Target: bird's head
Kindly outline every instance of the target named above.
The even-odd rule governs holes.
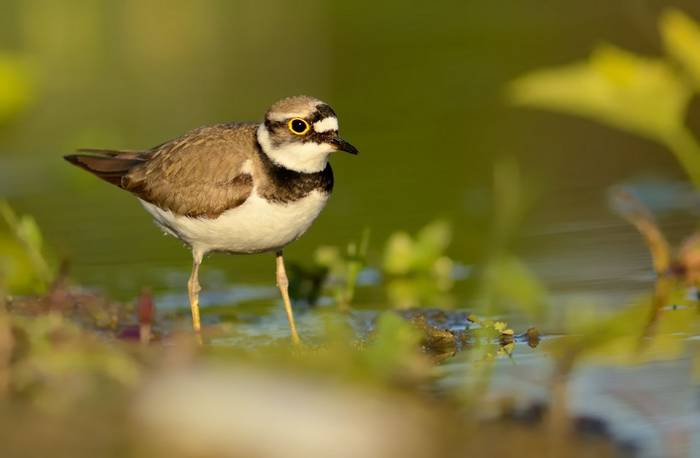
[[[336,151],[358,154],[358,150],[338,135],[338,121],[335,113],[330,106],[315,98],[304,96],[284,98],[272,105],[265,115],[265,121],[258,127],[257,138],[263,152],[274,162],[283,167],[297,172],[310,173],[322,171],[326,167],[329,154]]]

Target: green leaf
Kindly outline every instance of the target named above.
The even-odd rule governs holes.
[[[4,245],[4,250],[0,252],[0,275],[1,273],[0,283],[11,292],[25,292],[29,291],[40,292],[46,289],[52,280],[54,274],[42,250],[43,239],[37,223],[31,216],[18,217],[6,201],[0,201],[0,220],[12,236],[12,239],[4,240],[0,231],[0,244]],[[29,269],[24,268],[28,263]]]
[[[393,275],[406,275],[412,273],[430,273],[434,271],[435,263],[441,259],[452,238],[452,231],[449,222],[438,220],[425,225],[416,235],[414,239],[408,233],[401,231],[392,234],[387,242],[385,249],[383,267],[386,272]]]
[[[401,275],[409,273],[414,266],[414,258],[415,246],[414,242],[408,233],[401,231],[392,234],[387,242],[384,256],[383,267],[387,273],[395,275]]]
[[[31,101],[32,93],[28,68],[25,62],[19,57],[8,54],[0,53],[0,123],[4,122],[18,113]]]
[[[592,359],[599,363],[616,364],[638,364],[643,362],[673,360],[684,354],[688,344],[687,337],[697,333],[697,312],[694,307],[685,307],[662,311],[649,337],[643,337],[649,318],[651,305],[650,301],[642,301],[610,314],[595,307],[587,307],[583,304],[577,308],[568,310],[566,318],[566,337],[547,343],[544,348],[561,358]]]
[[[390,375],[399,372],[401,367],[420,355],[419,346],[421,335],[419,331],[398,315],[392,312],[381,315],[378,319],[376,325],[376,335],[372,343],[367,349],[363,357],[373,373]]]
[[[700,89],[700,25],[690,17],[683,12],[675,9],[670,9],[663,13],[660,22],[660,27],[663,40],[668,53],[671,56],[682,65],[694,82],[697,89]]]
[[[417,233],[416,238],[415,251],[414,255],[416,267],[430,269],[434,262],[440,258],[451,242],[452,234],[451,226],[447,221],[437,220],[425,226]]]
[[[24,293],[35,292],[37,289],[37,279],[31,261],[23,247],[16,239],[0,234],[0,290],[5,290],[12,293]]]
[[[510,98],[516,104],[543,108],[583,116],[657,140],[663,139],[682,128],[684,115],[692,92],[674,72],[669,64],[662,60],[642,57],[609,45],[605,45],[597,49],[588,60],[561,67],[536,71],[514,81],[510,87]]]
[[[17,230],[18,235],[27,245],[31,249],[41,253],[43,241],[40,229],[34,218],[25,215],[20,218]]]

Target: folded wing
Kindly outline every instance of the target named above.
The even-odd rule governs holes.
[[[147,151],[80,150],[81,154],[68,155],[64,158],[70,162],[121,188],[131,192],[143,200],[180,215],[203,218],[215,218],[226,210],[237,207],[247,200],[253,188],[250,160],[255,149],[254,140],[254,126],[242,125],[219,125],[199,129]]]

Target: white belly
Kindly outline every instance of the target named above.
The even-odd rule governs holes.
[[[240,206],[224,212],[216,218],[194,218],[178,215],[141,200],[143,205],[165,231],[179,238],[197,250],[204,253],[212,251],[224,251],[234,253],[254,253],[278,250],[300,237],[309,227],[326,204],[329,194],[314,191],[302,199],[284,204],[270,202],[260,197],[254,190],[250,197]]]

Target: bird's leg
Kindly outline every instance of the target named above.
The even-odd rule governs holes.
[[[295,345],[300,343],[300,339],[297,332],[293,314],[292,306],[288,291],[288,286],[289,284],[285,269],[282,250],[281,250],[276,253],[276,282],[282,296],[290,328],[292,341]]]
[[[202,261],[203,254],[197,250],[193,250],[193,268],[188,283],[188,294],[191,308],[193,329],[198,336],[198,340],[201,339],[201,326],[199,306],[199,293],[201,289],[198,279],[198,275],[199,267]]]

